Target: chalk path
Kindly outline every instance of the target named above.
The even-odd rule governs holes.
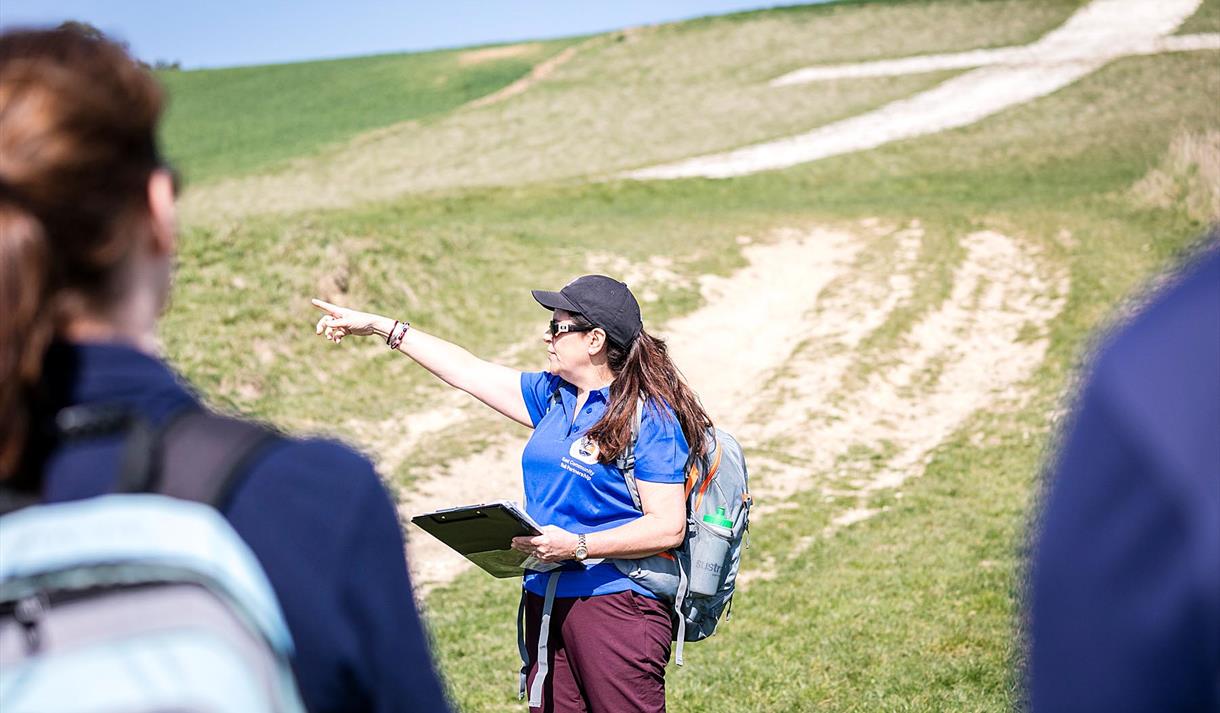
[[[1202,0],[1093,0],[1061,26],[1029,46],[799,70],[773,80],[772,86],[780,87],[832,78],[880,76],[945,69],[980,67],[925,92],[889,104],[874,111],[817,128],[807,133],[722,153],[707,155],[624,173],[619,176],[639,180],[675,179],[693,177],[724,178],[789,167],[838,155],[875,148],[888,143],[966,126],[1002,111],[1057,91],[1122,56],[1220,47],[1220,34],[1166,37],[1197,10]]]

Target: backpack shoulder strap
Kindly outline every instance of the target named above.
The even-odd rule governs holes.
[[[702,474],[702,481],[699,487],[694,506],[697,510],[700,506],[704,496],[713,480],[715,479],[720,467],[722,452],[719,436],[714,430],[712,432],[714,453],[710,464],[707,465],[706,472]],[[688,488],[687,492],[688,496],[695,482],[688,478]]]
[[[634,473],[635,465],[635,451],[640,432],[644,407],[644,398],[642,394],[637,400],[635,412],[632,422],[631,437],[624,449],[616,460],[616,464],[623,474],[627,488],[636,509],[642,511],[642,506]]]
[[[560,387],[558,385],[551,393],[547,403],[547,407],[543,414],[549,413],[551,409],[560,404],[562,399]]]
[[[548,575],[540,624],[536,659],[537,667],[534,681],[528,692],[529,696],[528,707],[533,708],[541,707],[543,694],[550,667],[548,649],[552,612],[561,569],[555,569]],[[519,631],[520,651],[523,655],[524,664],[520,677],[519,699],[524,698],[529,664],[528,653],[524,645],[524,620],[525,594],[523,589],[522,600],[519,611],[519,625],[523,628]]]
[[[116,491],[121,492],[154,492],[223,508],[253,459],[266,446],[283,436],[268,426],[220,415],[200,408],[188,408],[172,417],[158,430],[125,408],[110,404],[91,404],[66,408],[57,415],[56,427],[63,442],[122,432],[124,440],[121,452]],[[17,492],[0,486],[0,515],[41,502],[41,494]]]
[[[142,492],[154,468],[157,433],[145,420],[133,414],[128,407],[111,403],[94,403],[66,407],[57,412],[49,430],[54,433],[54,441],[57,447],[79,441],[119,434],[122,438],[116,491],[121,492]],[[39,486],[24,490],[0,482],[0,515],[43,503],[43,496]]]
[[[220,509],[226,505],[233,491],[247,472],[252,461],[266,446],[282,437],[280,433],[265,425],[217,414],[201,409],[193,409],[172,420],[159,435],[159,469],[144,489],[178,498],[204,503]]]

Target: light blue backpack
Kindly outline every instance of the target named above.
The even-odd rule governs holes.
[[[59,504],[35,504],[13,510],[13,495],[7,492],[0,523],[0,710],[4,713],[115,713],[221,711],[304,713],[289,662],[293,647],[279,604],[255,556],[211,503],[232,486],[240,461],[268,436],[256,426],[197,412],[180,420],[164,442],[139,429],[128,440],[126,463],[145,466],[144,473],[120,478],[124,492]],[[149,478],[150,446],[167,443],[168,457],[164,478]],[[199,503],[159,493],[194,490]],[[213,477],[178,476],[202,468]]]

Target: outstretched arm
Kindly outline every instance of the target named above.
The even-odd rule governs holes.
[[[519,423],[532,427],[520,386],[521,372],[480,358],[461,347],[412,327],[407,332],[398,347],[398,351],[408,356],[446,383],[470,394],[498,412]],[[396,321],[384,316],[353,310],[314,298],[313,305],[326,313],[316,325],[316,333],[338,344],[346,335],[365,336],[375,335],[386,338],[394,327]]]

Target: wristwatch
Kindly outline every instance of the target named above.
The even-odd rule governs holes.
[[[588,552],[585,534],[578,534],[578,543],[574,553],[574,559],[579,562],[583,562],[588,556]]]

